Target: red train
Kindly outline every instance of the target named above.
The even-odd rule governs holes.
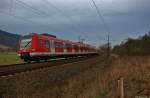
[[[74,42],[66,40],[64,40],[60,39],[55,36],[48,34],[31,34],[27,36],[24,36],[19,42],[19,48],[18,53],[21,58],[22,59],[26,62],[34,61],[45,60],[52,58],[56,58],[63,57],[67,58],[68,57],[80,56],[87,55],[93,55],[97,54],[97,52],[95,48],[89,45],[78,42]]]

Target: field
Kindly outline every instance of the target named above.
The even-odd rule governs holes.
[[[29,98],[73,98],[77,96],[81,96],[81,94],[84,94],[84,96],[93,96],[90,92],[88,95],[87,91],[88,92],[91,90],[87,88],[90,88],[95,80],[92,79],[95,79],[97,77],[96,73],[100,67],[97,62],[101,62],[101,66],[102,64],[103,66],[102,59],[98,57],[97,58],[93,58],[89,60],[83,61],[76,63],[66,64],[61,66],[57,66],[49,68],[41,69],[34,71],[17,74],[13,76],[3,77],[0,78],[0,92],[2,92],[2,95],[5,96],[10,96],[10,98],[14,97],[17,98],[23,98],[20,96],[24,96],[24,98],[28,97],[29,95]]]
[[[6,77],[1,77],[0,80],[0,89],[1,95],[6,96],[1,98],[13,98],[11,97],[20,98],[117,98],[119,97],[118,84],[118,79],[121,77],[125,78],[124,79],[124,88],[125,98],[133,98],[138,95],[145,96],[149,96],[150,92],[150,56],[138,56],[114,57],[109,60],[105,58],[100,56],[101,57],[98,57],[83,61],[77,63],[67,64],[61,66],[57,66],[49,68],[41,69],[35,71],[27,72]]]
[[[17,54],[18,53],[12,52],[0,52],[0,65],[14,64],[21,63],[22,62]]]
[[[9,47],[8,46],[2,45],[0,43],[0,49],[4,50],[13,49]]]
[[[125,57],[121,57],[113,61],[111,65],[107,70],[104,76],[105,80],[109,81],[104,83],[108,84],[107,85],[106,89],[109,93],[108,92],[108,97],[115,96],[113,97],[117,97],[119,96],[117,91],[117,80],[121,77],[125,78],[124,79],[124,83],[125,97],[128,98],[132,98],[136,96],[146,96],[150,97],[150,56],[123,56]]]

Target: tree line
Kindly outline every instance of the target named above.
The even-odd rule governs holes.
[[[114,47],[112,51],[117,54],[122,55],[146,55],[150,54],[150,31],[143,36],[139,37],[135,39],[131,38],[128,38],[126,42],[123,42],[119,45],[114,46]]]

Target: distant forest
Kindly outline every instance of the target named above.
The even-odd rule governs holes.
[[[150,30],[148,33],[143,36],[136,38],[138,39],[128,38],[126,42],[122,42],[120,45],[116,45],[113,49],[112,51],[117,54],[122,55],[146,55],[150,54]]]

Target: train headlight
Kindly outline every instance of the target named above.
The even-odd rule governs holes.
[[[26,52],[26,50],[23,50],[23,52]]]
[[[36,51],[36,49],[32,49],[32,51]]]

